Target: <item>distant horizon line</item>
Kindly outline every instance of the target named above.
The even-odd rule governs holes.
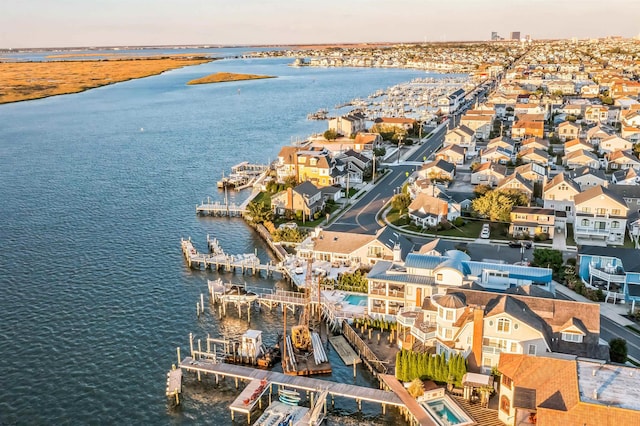
[[[236,48],[255,47],[259,48],[272,47],[320,46],[372,46],[406,44],[410,45],[433,44],[470,43],[477,43],[488,42],[492,43],[501,42],[514,42],[519,40],[504,38],[501,40],[491,40],[487,39],[471,40],[457,40],[403,41],[369,42],[345,42],[285,43],[248,44],[240,43],[225,44],[213,43],[179,44],[141,45],[93,45],[82,46],[18,47],[0,47],[0,51],[39,51],[62,50],[87,50],[110,49],[150,49],[173,48]],[[629,40],[636,39],[638,36],[630,37],[626,37],[614,35],[599,37],[576,37],[579,40],[600,39],[614,39]],[[570,40],[575,37],[568,38],[534,38],[530,41],[549,41]]]

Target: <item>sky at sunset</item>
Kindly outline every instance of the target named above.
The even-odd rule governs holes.
[[[469,40],[488,40],[492,30],[507,38],[511,31],[520,31],[522,36],[529,34],[534,38],[601,37],[611,35],[630,37],[640,35],[640,0],[392,0],[224,0],[2,0],[0,4],[0,48],[136,45],[172,45],[189,44],[234,45],[369,42],[409,42]]]

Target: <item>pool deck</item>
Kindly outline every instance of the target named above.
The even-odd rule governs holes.
[[[419,425],[428,426],[439,426],[430,416],[425,409],[415,398],[411,396],[401,383],[393,375],[381,374],[378,377],[384,382],[386,386],[397,395],[405,406],[411,413]]]

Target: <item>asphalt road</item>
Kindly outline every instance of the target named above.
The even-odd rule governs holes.
[[[377,214],[393,196],[395,191],[402,187],[407,178],[407,172],[411,173],[419,166],[402,163],[407,162],[422,162],[424,157],[428,157],[442,145],[447,129],[445,125],[421,144],[400,164],[386,163],[390,171],[379,181],[373,190],[360,197],[344,215],[326,229],[333,231],[350,232],[369,234],[374,234],[382,227],[376,220]]]

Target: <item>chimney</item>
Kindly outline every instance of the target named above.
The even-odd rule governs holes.
[[[399,244],[397,242],[394,246],[393,251],[393,261],[396,262],[400,262],[402,261],[401,256],[401,249]]]
[[[288,189],[287,187],[287,204],[286,208],[292,210],[294,209],[293,202],[293,190],[290,186]]]
[[[475,307],[473,310],[473,334],[472,351],[468,358],[469,367],[469,371],[474,372],[480,372],[482,361],[483,326],[484,314],[483,307]]]

